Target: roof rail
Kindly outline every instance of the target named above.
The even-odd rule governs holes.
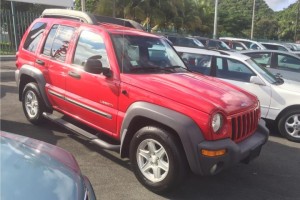
[[[44,18],[63,18],[74,19],[85,23],[92,24],[97,24],[97,21],[93,15],[83,12],[79,11],[63,9],[45,9],[42,14],[41,17]]]
[[[208,48],[208,50],[214,51],[220,53],[221,55],[225,55],[229,56],[230,54],[223,50],[221,50],[214,48]]]

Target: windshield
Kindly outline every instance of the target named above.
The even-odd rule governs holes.
[[[220,45],[219,49],[222,50],[230,50],[230,48],[225,42],[221,41],[219,41],[219,47]]]
[[[197,44],[195,45],[198,45],[200,47],[204,47],[204,46],[199,40],[195,39],[192,40]]]
[[[112,35],[112,39],[116,51],[121,73],[167,73],[182,72],[186,72],[187,70],[183,62],[174,50],[166,41],[161,38],[149,37],[133,35]]]
[[[249,59],[245,61],[252,66],[260,75],[264,77],[264,79],[266,79],[269,83],[274,84],[279,82],[277,78],[270,72],[266,69],[260,66],[255,61],[251,59]]]

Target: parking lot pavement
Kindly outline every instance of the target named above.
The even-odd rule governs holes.
[[[76,158],[83,173],[89,177],[95,190],[98,199],[108,199],[112,200],[127,199],[178,199],[241,200],[300,200],[300,194],[299,186],[300,180],[300,144],[291,142],[279,136],[276,130],[272,130],[269,140],[262,150],[260,157],[247,165],[243,164],[239,164],[214,176],[203,177],[190,174],[182,186],[178,189],[162,196],[153,193],[141,186],[134,176],[130,168],[130,162],[126,159],[120,159],[118,153],[103,150],[76,136],[72,133],[50,122],[46,122],[43,126],[34,126],[27,121],[23,113],[21,104],[18,100],[17,88],[14,79],[14,74],[15,66],[13,61],[1,62],[0,70],[1,74],[1,130],[27,136],[47,142],[61,147],[71,152]]]

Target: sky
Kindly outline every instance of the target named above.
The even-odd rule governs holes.
[[[297,0],[265,0],[265,1],[269,6],[269,7],[275,11],[279,11],[284,9],[285,8],[286,8],[291,4],[295,3]]]

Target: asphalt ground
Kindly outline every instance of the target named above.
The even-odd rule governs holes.
[[[288,141],[280,136],[275,129],[271,126],[271,133],[269,140],[263,148],[260,156],[249,164],[238,164],[214,176],[207,176],[205,177],[189,174],[181,187],[165,195],[157,195],[144,188],[137,180],[131,170],[130,163],[127,159],[121,159],[117,153],[104,150],[75,135],[69,131],[49,121],[42,126],[34,126],[27,121],[23,112],[21,104],[18,100],[17,88],[14,79],[14,75],[15,65],[13,61],[0,61],[1,67],[0,66],[1,77],[1,96],[0,100],[1,108],[1,130],[26,136],[47,142],[65,149],[73,154],[78,162],[83,174],[89,177],[95,191],[97,199],[114,200],[125,199],[147,200],[156,199],[172,199],[233,200],[300,200],[300,144]]]

